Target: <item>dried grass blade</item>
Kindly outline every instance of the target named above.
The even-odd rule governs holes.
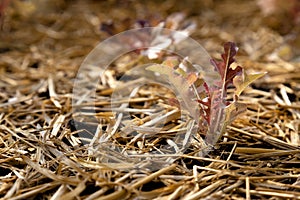
[[[21,155],[21,157],[25,163],[26,162],[29,165],[34,169],[45,176],[51,179],[59,182],[62,183],[73,185],[77,185],[82,181],[80,180],[75,178],[67,177],[61,175],[57,175],[55,174],[51,171],[49,169],[43,168],[39,165],[28,158],[27,156]]]
[[[217,188],[221,186],[226,183],[226,180],[222,179],[223,180],[219,180],[210,185],[195,193],[187,196],[184,198],[182,199],[185,200],[197,200],[211,192]]]

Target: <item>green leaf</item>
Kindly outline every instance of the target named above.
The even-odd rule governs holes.
[[[157,64],[158,65],[153,65],[146,68],[148,70],[160,73],[162,75],[166,75],[169,82],[175,90],[176,97],[180,97],[182,101],[182,105],[185,109],[189,111],[189,114],[196,120],[200,119],[199,118],[199,108],[198,103],[194,100],[196,96],[192,91],[188,81],[183,77],[175,72],[174,69],[168,66]]]
[[[244,69],[243,71],[243,75],[239,76],[237,76],[233,79],[233,83],[236,88],[235,93],[235,95],[239,96],[246,88],[248,86],[253,82],[258,79],[265,75],[266,74],[265,72],[261,73],[251,74],[248,75],[245,71]]]

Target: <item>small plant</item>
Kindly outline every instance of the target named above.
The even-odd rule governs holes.
[[[94,69],[95,63],[102,67],[101,77],[105,80],[106,71],[110,72],[105,68],[109,65],[109,60],[128,53],[128,58],[134,59],[125,67],[118,67],[118,78],[111,95],[112,105],[118,117],[112,128],[108,129],[107,136],[102,140],[101,145],[105,145],[107,149],[118,147],[116,152],[129,156],[129,162],[139,163],[148,159],[148,155],[156,155],[151,158],[151,168],[157,168],[155,162],[170,163],[174,161],[178,155],[182,155],[192,142],[201,154],[205,155],[211,150],[225,131],[228,124],[240,113],[246,110],[246,106],[238,102],[238,98],[244,89],[255,80],[261,77],[264,73],[248,75],[241,66],[234,64],[238,48],[232,41],[224,44],[224,52],[221,56],[221,61],[211,59],[203,47],[196,41],[189,37],[195,26],[192,21],[180,25],[183,17],[179,12],[155,27],[148,27],[126,31],[116,35],[98,45],[85,62],[81,69],[83,73]],[[133,110],[134,104],[128,113],[122,108],[129,107],[129,103],[118,105],[123,109],[117,112],[118,104],[129,96],[130,98],[139,94],[157,96],[159,100],[152,101],[146,104],[147,112],[138,105],[139,111]],[[166,89],[171,89],[172,93],[161,98],[163,94],[156,93],[158,87],[155,86],[155,90],[151,89],[153,83],[162,86]],[[112,138],[117,141],[120,137],[126,145],[119,148],[119,143],[109,142]],[[138,93],[143,90],[141,86],[145,86],[147,93]],[[90,80],[85,83],[91,84],[98,83]],[[229,93],[227,88],[232,88],[234,92]],[[83,84],[78,84],[80,92]],[[166,104],[178,107],[177,109]],[[119,66],[117,61],[114,66]],[[88,86],[89,90],[94,86]],[[200,135],[205,137],[204,140]],[[169,157],[165,155],[173,155]],[[132,160],[133,156],[136,160]]]
[[[252,74],[248,75],[242,67],[240,66],[233,67],[233,65],[238,49],[235,43],[231,42],[224,43],[224,52],[221,56],[223,60],[217,61],[211,58],[211,66],[205,66],[205,68],[211,72],[197,75],[195,72],[187,72],[188,65],[193,65],[185,59],[179,64],[173,59],[166,60],[161,64],[151,66],[146,69],[162,74],[167,75],[170,82],[181,96],[182,100],[182,104],[189,112],[194,119],[199,115],[199,130],[206,135],[205,140],[206,144],[211,147],[217,142],[225,131],[227,125],[238,116],[238,114],[246,110],[246,106],[238,102],[238,98],[245,88],[254,81],[264,75],[264,73]],[[233,100],[228,102],[227,98],[228,94],[227,89],[233,86],[235,90],[233,96]],[[193,92],[196,93],[197,98],[194,105],[187,105],[187,102],[191,102],[190,99],[194,97]],[[195,113],[197,107],[200,113]]]

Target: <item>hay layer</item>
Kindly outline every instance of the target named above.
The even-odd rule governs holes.
[[[50,1],[45,4],[32,1],[15,1],[7,8],[0,38],[0,199],[87,199],[186,199],[300,199],[300,101],[300,68],[297,39],[293,40],[274,31],[255,3],[251,1],[220,1],[216,4],[211,1],[204,3],[196,1],[191,5],[170,0],[163,3],[152,1],[145,5],[140,2],[122,1],[97,2],[93,1]],[[98,144],[93,141],[93,148],[82,145],[77,137],[79,129],[87,134],[99,132],[99,124],[106,127],[100,127],[103,131],[110,123],[115,110],[109,110],[111,87],[117,80],[117,76],[140,61],[138,57],[133,60],[123,57],[107,77],[108,84],[99,86],[98,96],[92,105],[86,104],[79,106],[82,112],[78,113],[72,111],[73,84],[79,67],[84,58],[97,43],[108,37],[106,33],[99,31],[100,24],[114,20],[115,31],[119,32],[130,28],[136,20],[147,18],[153,21],[163,19],[174,11],[185,11],[189,17],[197,21],[199,29],[191,36],[197,40],[214,56],[218,56],[223,43],[228,40],[237,42],[241,50],[237,58],[239,63],[250,71],[265,71],[269,73],[245,91],[240,100],[248,105],[248,111],[229,126],[226,133],[208,156],[204,157],[194,156],[200,147],[194,142],[184,155],[168,155],[169,157],[176,156],[174,163],[152,171],[145,169],[136,169],[116,155],[111,155],[117,162],[108,165],[98,161],[105,150],[96,148]],[[188,122],[176,121],[178,114],[175,108],[168,105],[167,98],[173,94],[152,84],[140,89],[130,101],[128,107],[123,107],[117,111],[134,113],[134,122],[139,124],[152,122],[147,115],[153,105],[159,105],[160,117],[169,120],[168,126],[161,130],[157,137],[143,140],[143,134],[153,135],[153,129],[135,127],[135,131],[140,133],[139,137],[118,141],[120,146],[130,149],[140,149],[146,152],[174,134],[184,130]],[[79,124],[80,128],[74,129],[75,116],[85,117],[85,121]],[[284,27],[291,32],[290,36],[299,34],[297,27]],[[95,105],[97,114],[89,112],[89,107]],[[114,138],[118,140],[118,132],[114,132]],[[115,105],[122,105],[122,98]]]

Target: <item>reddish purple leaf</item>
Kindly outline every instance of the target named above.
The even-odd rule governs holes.
[[[229,83],[232,83],[234,77],[241,73],[242,72],[242,68],[239,66],[234,69],[230,68],[230,66],[234,61],[235,63],[235,59],[234,57],[237,53],[238,48],[237,47],[234,42],[228,42],[224,44],[224,53],[220,56],[222,57],[222,61],[218,62],[216,60],[212,59],[211,62],[219,73],[220,74],[224,84],[225,84],[225,87],[227,87]]]
[[[239,66],[237,67],[233,70],[234,69],[229,68],[226,75],[226,88],[229,83],[233,83],[233,78],[237,76],[238,75],[242,74],[243,69],[241,69],[243,68]]]

